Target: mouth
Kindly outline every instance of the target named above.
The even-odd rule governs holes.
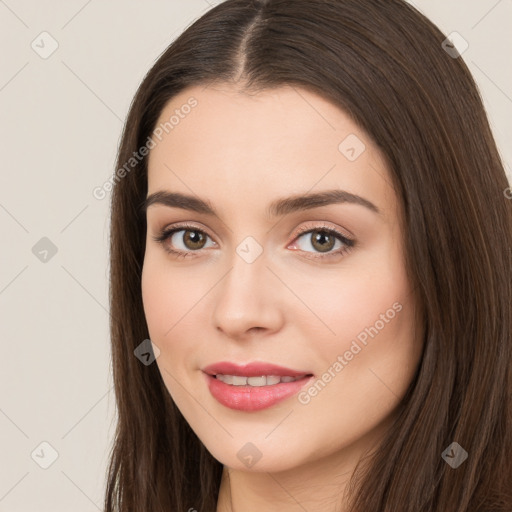
[[[299,371],[267,363],[252,363],[241,365],[227,362],[223,362],[208,366],[202,369],[209,391],[218,402],[228,408],[247,412],[265,409],[274,405],[298,393],[300,389],[313,379],[313,374],[305,371]]]
[[[312,374],[307,374],[296,377],[272,375],[253,376],[249,377],[245,376],[217,374],[212,376],[226,384],[234,386],[241,386],[262,387],[275,385],[281,383],[287,383],[296,381]]]

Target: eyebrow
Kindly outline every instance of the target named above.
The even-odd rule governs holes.
[[[347,203],[360,205],[365,207],[376,214],[382,213],[377,206],[368,200],[358,195],[339,189],[335,189],[316,193],[304,194],[300,194],[275,200],[270,204],[267,210],[267,214],[271,217],[283,216],[298,211],[316,208],[333,204],[340,204]],[[152,205],[156,204],[193,211],[199,213],[219,217],[217,212],[210,202],[193,196],[180,193],[164,191],[158,191],[149,195],[144,201],[141,206],[141,210],[144,212]]]

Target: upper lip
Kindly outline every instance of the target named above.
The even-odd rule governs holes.
[[[202,368],[202,371],[213,376],[219,374],[224,375],[243,376],[247,377],[266,376],[284,376],[297,377],[305,375],[311,375],[311,373],[307,371],[298,371],[288,368],[265,362],[253,362],[246,364],[238,364],[231,362],[218,362]]]

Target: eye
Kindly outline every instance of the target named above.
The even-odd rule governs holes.
[[[310,229],[306,228],[302,229],[294,244],[302,251],[310,253],[315,252],[318,254],[313,254],[307,257],[315,258],[319,258],[343,255],[348,252],[354,247],[355,241],[345,236],[337,230],[323,226],[319,226]]]
[[[202,230],[192,225],[182,225],[162,230],[160,234],[152,238],[157,242],[162,244],[167,252],[182,257],[190,256],[194,252],[206,248],[206,240],[211,237]],[[212,241],[214,247],[216,243]]]
[[[335,229],[322,225],[313,227],[306,227],[301,229],[293,244],[288,248],[297,249],[308,254],[308,259],[338,257],[347,253],[355,246],[355,240],[349,238]],[[205,231],[191,225],[180,225],[161,230],[159,235],[152,237],[156,242],[161,243],[167,252],[178,257],[185,257],[194,256],[193,252],[198,252],[206,248],[216,246],[216,242],[212,240],[210,246],[205,245],[210,237]]]

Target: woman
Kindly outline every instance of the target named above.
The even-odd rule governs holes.
[[[119,418],[111,458],[105,504],[106,511],[179,511],[327,510],[349,512],[483,512],[512,511],[512,440],[512,289],[511,285],[512,205],[506,194],[509,185],[475,84],[459,54],[433,24],[403,1],[355,0],[227,0],[196,21],[166,50],[146,76],[135,97],[123,132],[112,199],[111,236],[111,327],[113,367]]]

